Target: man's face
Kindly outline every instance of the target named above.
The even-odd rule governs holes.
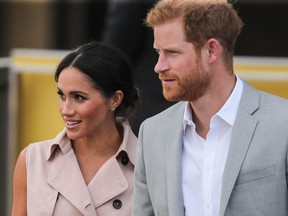
[[[208,72],[204,69],[201,56],[201,52],[196,52],[195,47],[192,43],[186,41],[183,26],[182,19],[178,18],[156,26],[154,28],[154,49],[159,53],[158,61],[154,69],[162,83],[164,97],[169,101],[194,101],[201,97],[207,90],[211,82],[211,78]]]

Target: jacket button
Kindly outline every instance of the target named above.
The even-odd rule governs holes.
[[[121,163],[125,166],[128,164],[129,160],[128,156],[126,155],[124,155],[121,160]]]
[[[113,207],[116,209],[120,209],[122,207],[122,203],[121,200],[117,199],[113,201]]]

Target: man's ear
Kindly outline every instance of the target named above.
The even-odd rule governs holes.
[[[221,56],[222,52],[222,47],[218,40],[214,39],[215,38],[210,38],[206,43],[206,47],[208,50],[208,61],[209,63],[213,63]]]

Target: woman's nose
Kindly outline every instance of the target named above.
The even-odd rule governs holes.
[[[69,100],[65,100],[65,101],[60,102],[60,111],[62,115],[68,115],[66,116],[73,115],[75,112],[75,110],[73,106]]]

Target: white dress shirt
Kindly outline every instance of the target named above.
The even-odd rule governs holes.
[[[195,129],[195,125],[193,122],[191,108],[189,102],[188,102],[185,110],[183,122],[184,130],[182,160],[182,184],[185,212],[185,216],[219,216],[222,182],[222,177],[228,152],[232,129],[236,116],[243,88],[243,82],[238,76],[237,78],[236,84],[232,93],[220,111],[213,116],[210,121],[210,129],[207,135],[206,139],[204,139],[198,135]]]

